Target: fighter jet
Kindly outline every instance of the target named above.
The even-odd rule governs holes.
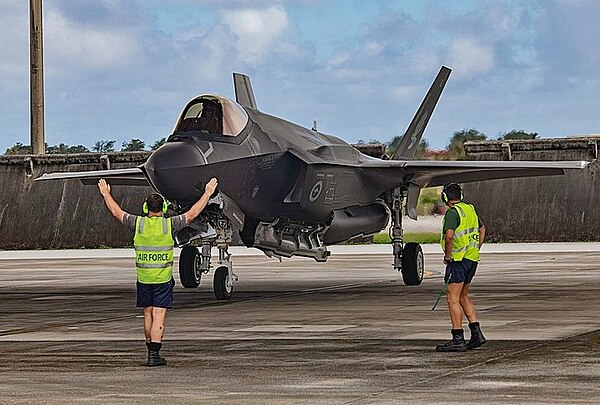
[[[262,112],[258,108],[249,77],[238,73],[233,74],[236,102],[222,95],[206,94],[193,98],[183,109],[166,143],[153,153],[143,165],[127,169],[45,174],[36,180],[79,179],[85,184],[95,185],[101,177],[115,185],[149,185],[166,198],[173,213],[184,213],[200,196],[208,179],[218,177],[219,188],[200,217],[176,235],[176,245],[182,248],[179,264],[180,279],[184,288],[198,287],[202,275],[211,271],[211,247],[218,247],[219,255],[212,282],[217,299],[230,299],[237,279],[228,249],[236,229],[244,245],[260,249],[269,257],[306,256],[323,263],[329,256],[328,246],[360,236],[374,234],[385,228],[391,219],[390,230],[394,268],[401,272],[405,285],[417,285],[422,282],[424,273],[423,253],[419,244],[403,242],[402,213],[404,208],[410,218],[417,219],[416,208],[420,190],[425,187],[442,185],[450,181],[459,183],[516,177],[562,175],[566,169],[583,169],[589,162],[579,161],[429,161],[413,160],[417,147],[452,70],[443,65],[409,125],[392,157],[375,158],[363,154],[343,140]]]

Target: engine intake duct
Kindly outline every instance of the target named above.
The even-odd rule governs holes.
[[[377,233],[387,225],[390,217],[388,208],[382,203],[376,203],[365,206],[354,206],[334,211],[334,215],[331,224],[323,236],[323,241],[325,245],[329,245],[345,241],[352,238]]]

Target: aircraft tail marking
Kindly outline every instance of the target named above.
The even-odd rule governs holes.
[[[397,160],[412,160],[414,156],[422,136],[447,81],[451,71],[448,67],[442,66],[439,72],[416,113],[409,125],[405,133],[401,139],[392,159]]]
[[[236,100],[240,105],[254,109],[257,109],[257,107],[250,79],[248,76],[240,73],[233,73],[234,85]]]

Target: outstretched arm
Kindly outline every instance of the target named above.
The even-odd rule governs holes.
[[[186,223],[189,223],[195,219],[202,211],[206,206],[212,195],[215,191],[218,183],[216,178],[212,178],[205,186],[205,191],[201,198],[183,215],[185,215]]]
[[[110,186],[104,179],[100,179],[98,183],[99,190],[103,197],[106,205],[110,211],[113,216],[123,224],[124,218],[125,213],[114,199],[111,194]]]

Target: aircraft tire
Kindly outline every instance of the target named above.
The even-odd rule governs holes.
[[[233,286],[229,287],[228,288],[227,283],[229,276],[229,272],[227,266],[220,266],[215,270],[213,282],[213,288],[215,296],[218,300],[228,300],[231,298],[233,291]]]
[[[179,273],[181,284],[186,288],[195,288],[199,286],[201,278],[201,273],[198,268],[199,254],[198,248],[194,246],[185,246],[181,251],[179,261]]]
[[[423,279],[424,273],[424,259],[421,246],[417,243],[410,242],[405,244],[404,246],[402,258],[402,275],[404,284],[408,286],[420,285]]]

